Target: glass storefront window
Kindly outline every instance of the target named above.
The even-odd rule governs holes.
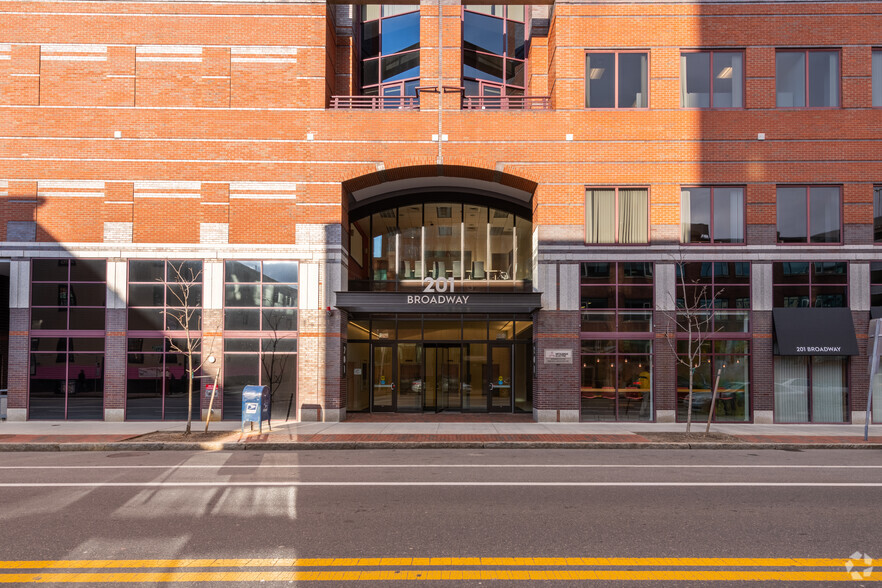
[[[527,287],[532,277],[532,222],[507,211],[472,204],[450,203],[430,203],[413,205],[381,211],[353,222],[349,230],[351,257],[349,280],[351,290],[370,290],[422,289],[424,278],[454,280],[457,291],[488,289],[496,291],[507,286]]]
[[[773,307],[846,307],[848,303],[848,264],[844,262],[774,262],[773,267]]]
[[[104,371],[104,340],[100,338],[39,337],[31,339],[29,404],[28,409],[28,418],[34,420],[99,420],[103,419]]]
[[[749,342],[745,340],[716,340],[702,343],[701,356],[696,358],[696,367],[693,374],[692,391],[692,421],[706,421],[713,403],[713,389],[718,369],[721,373],[714,412],[714,422],[747,422],[750,418],[749,393]],[[678,344],[679,361],[677,365],[677,420],[686,421],[689,404],[689,391],[688,342],[680,340]]]
[[[582,420],[605,421],[647,421],[653,419],[652,402],[652,342],[647,340],[584,340],[582,344],[581,365],[581,406]]]
[[[128,330],[161,332],[168,331],[182,331],[187,327],[195,337],[202,327],[202,316],[201,312],[203,279],[201,261],[173,260],[130,260],[129,268]]]
[[[126,402],[125,415],[127,420],[183,420],[187,418],[188,388],[187,360],[186,355],[173,352],[169,341],[161,337],[130,337],[128,341]],[[194,380],[192,418],[199,419],[200,415],[199,379]],[[175,341],[178,346],[186,347],[185,341]]]
[[[690,314],[700,322],[699,328],[708,332],[747,333],[749,329],[750,301],[750,262],[693,262],[676,264],[677,288],[678,327],[681,332],[689,330]],[[693,319],[692,324],[693,330],[697,327]]]
[[[848,361],[846,357],[830,356],[776,356],[774,365],[775,399],[775,421],[784,423],[793,422],[838,423],[847,422],[848,389],[847,374]]]

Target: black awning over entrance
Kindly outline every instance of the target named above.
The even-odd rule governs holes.
[[[853,321],[850,309],[846,308],[774,308],[773,313],[774,327],[778,348],[777,355],[858,355],[858,349]]]
[[[429,293],[419,292],[401,293],[397,292],[336,292],[336,306],[349,312],[364,313],[502,313],[529,314],[541,308],[541,293],[533,292],[502,292],[498,293],[482,292]]]

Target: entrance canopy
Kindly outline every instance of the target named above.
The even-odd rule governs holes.
[[[462,292],[444,293],[430,292],[336,292],[336,306],[353,313],[385,313],[404,312],[427,313],[506,313],[529,314],[541,308],[541,292]]]
[[[854,326],[850,309],[846,308],[774,308],[773,313],[774,326],[778,347],[777,355],[833,355],[837,356],[858,355],[858,350]]]

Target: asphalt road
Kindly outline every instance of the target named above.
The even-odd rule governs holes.
[[[319,585],[401,586],[438,576],[437,584],[460,586],[606,585],[613,586],[828,586],[841,580],[874,586],[882,580],[882,451],[572,450],[363,450],[286,452],[0,453],[0,581],[40,581],[64,587],[72,584],[225,586],[258,583],[264,586]],[[843,565],[855,551],[880,558],[874,574],[854,582]],[[852,571],[864,572],[868,565],[856,560]],[[166,571],[184,575],[159,576]]]

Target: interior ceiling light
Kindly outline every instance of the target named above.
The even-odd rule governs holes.
[[[589,74],[589,78],[593,80],[600,79],[603,75],[605,71],[605,68],[601,68],[591,68]]]
[[[731,79],[733,74],[733,70],[732,66],[726,66],[718,73],[717,78],[720,79]]]

